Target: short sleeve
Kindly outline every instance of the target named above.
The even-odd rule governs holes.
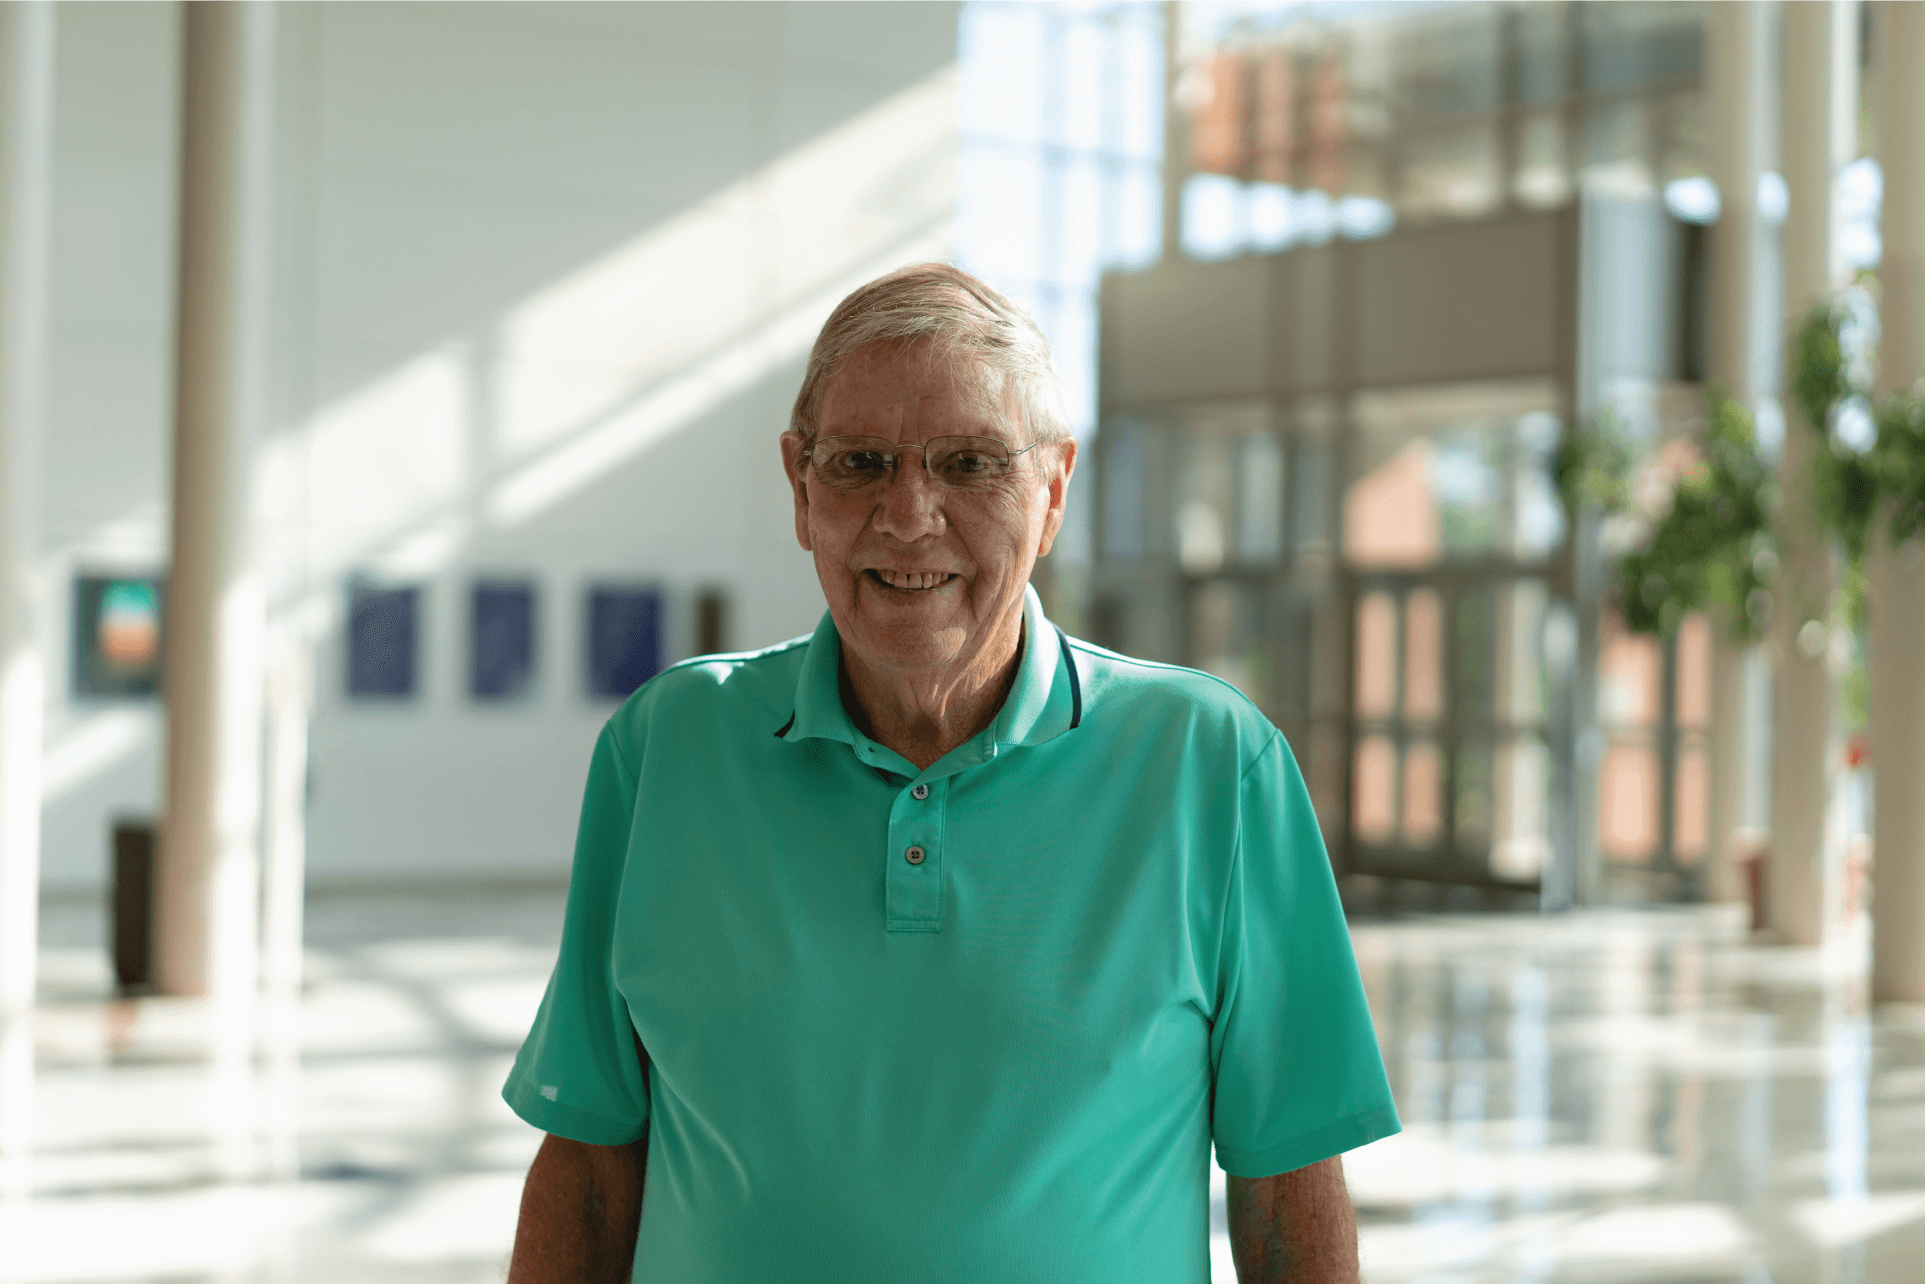
[[[593,755],[581,815],[558,960],[532,1028],[520,1050],[502,1095],[521,1119],[544,1131],[590,1144],[622,1145],[639,1139],[647,1128],[649,1101],[643,1056],[626,1004],[615,986],[611,961],[616,907],[635,808],[636,782],[622,759],[612,728],[605,728]]]
[[[1213,1133],[1219,1164],[1227,1173],[1253,1178],[1293,1171],[1401,1130],[1334,880],[1309,797],[1293,756],[1281,735],[1275,735],[1240,781],[1237,849],[1224,912],[1216,1018],[1212,1029]]]

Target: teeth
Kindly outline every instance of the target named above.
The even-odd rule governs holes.
[[[881,569],[878,572],[886,582],[895,587],[903,589],[925,589],[933,587],[948,578],[947,572],[918,572]]]

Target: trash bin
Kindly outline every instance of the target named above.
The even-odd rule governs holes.
[[[122,992],[144,990],[150,985],[153,941],[156,838],[154,822],[142,819],[116,820],[112,832],[113,872],[112,935],[115,976]]]

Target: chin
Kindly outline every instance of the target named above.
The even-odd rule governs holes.
[[[934,629],[875,628],[857,629],[857,641],[864,659],[874,665],[897,670],[916,670],[940,667],[956,660],[966,639],[965,630],[958,628]]]

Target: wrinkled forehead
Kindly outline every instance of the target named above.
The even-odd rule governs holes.
[[[912,341],[890,340],[873,343],[855,351],[825,383],[818,420],[819,435],[878,435],[898,440],[950,434],[985,435],[1013,441],[1019,430],[1009,382],[1001,371],[975,353],[930,338]]]

